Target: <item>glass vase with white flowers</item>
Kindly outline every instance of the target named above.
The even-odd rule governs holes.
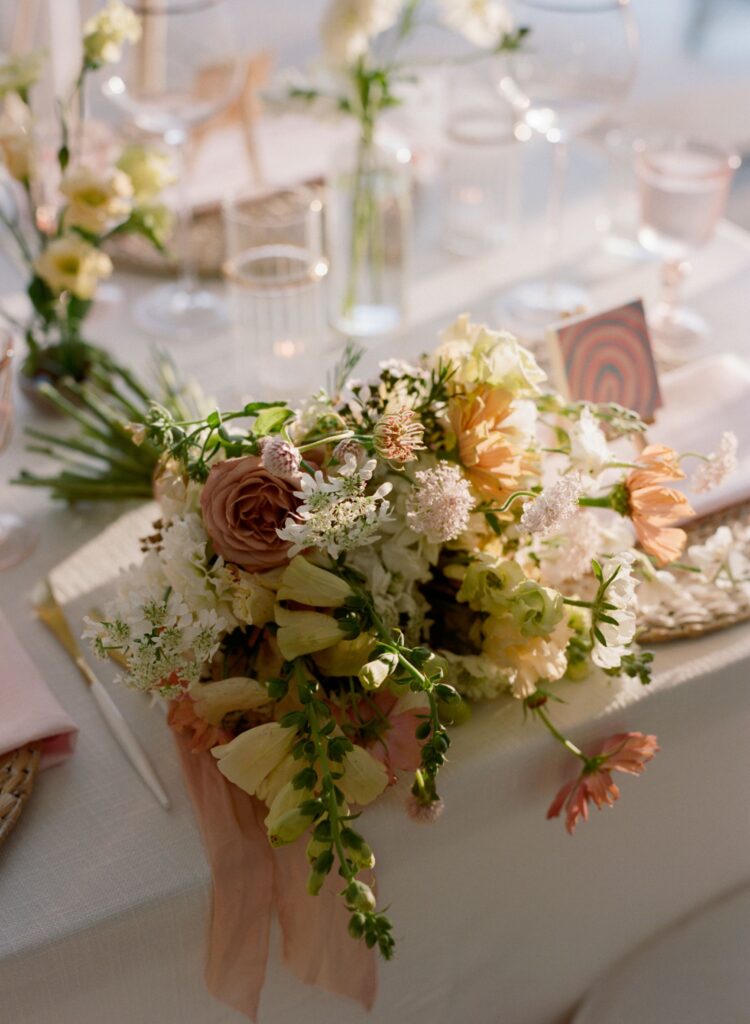
[[[0,98],[4,106],[0,122],[0,157],[10,178],[0,206],[0,219],[28,283],[26,290],[31,309],[24,321],[1,309],[1,316],[25,338],[28,347],[21,373],[33,383],[44,380],[57,386],[67,378],[81,383],[90,377],[93,365],[103,362],[103,352],[84,338],[84,326],[100,282],[112,273],[112,263],[104,248],[111,237],[127,233],[141,235],[162,251],[170,228],[170,213],[157,196],[173,178],[167,160],[159,153],[138,145],[128,145],[118,156],[102,146],[94,153],[84,143],[82,111],[87,75],[106,64],[118,61],[126,44],[136,42],[141,34],[138,17],[119,0],[112,0],[83,25],[82,63],[70,95],[57,103],[54,168],[44,164],[29,93],[43,71],[44,54],[0,58]]]
[[[518,48],[526,32],[515,28],[504,4],[496,0],[438,0],[435,22],[428,11],[425,0],[330,0],[321,24],[323,60],[309,75],[289,75],[282,88],[282,97],[323,116],[334,112],[353,119],[357,128],[353,144],[337,154],[329,181],[330,312],[332,325],[347,336],[363,338],[381,336],[398,328],[404,316],[405,269],[409,245],[410,151],[381,132],[382,114],[403,102],[403,87],[414,81],[418,63],[403,52],[419,30],[429,25],[461,34],[474,49],[458,59],[469,60]]]

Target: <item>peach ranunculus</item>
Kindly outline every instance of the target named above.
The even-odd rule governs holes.
[[[513,412],[513,396],[509,391],[489,385],[481,385],[470,393],[452,398],[448,406],[448,416],[451,428],[457,437],[459,457],[466,474],[474,489],[485,498],[501,500],[516,487],[523,468],[523,453],[520,449],[518,429],[507,422]]]
[[[260,457],[244,456],[217,463],[212,467],[201,495],[201,507],[205,526],[216,553],[229,562],[235,563],[248,572],[261,572],[279,567],[287,562],[290,544],[279,538],[277,531],[294,512],[299,502],[294,494],[295,484],[271,474],[263,467]]]
[[[656,736],[643,734],[639,732],[617,734],[606,740],[596,753],[589,757],[589,762],[575,780],[564,785],[558,792],[547,813],[547,819],[558,817],[564,806],[566,813],[566,829],[572,835],[579,818],[588,819],[588,805],[593,802],[599,810],[606,805],[612,807],[619,796],[619,789],[612,779],[611,771],[619,771],[633,775],[640,775],[659,749]]]
[[[663,486],[665,481],[684,479],[684,474],[679,465],[677,453],[671,448],[661,445],[648,445],[638,459],[638,467],[629,474],[625,481],[630,515],[639,541],[644,550],[663,565],[678,558],[683,552],[686,541],[686,532],[672,525],[694,514],[693,510],[684,494],[675,489]]]

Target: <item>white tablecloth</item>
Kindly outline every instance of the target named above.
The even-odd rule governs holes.
[[[484,1024],[560,1024],[598,974],[649,933],[750,875],[750,817],[744,782],[750,771],[750,687],[750,627],[659,650],[651,690],[606,683],[586,691],[569,686],[570,702],[555,711],[582,743],[625,728],[657,732],[663,750],[642,780],[624,779],[621,802],[568,837],[560,823],[543,819],[554,790],[573,768],[513,704],[486,708],[457,732],[442,786],[447,811],[434,828],[417,828],[401,812],[402,791],[392,791],[366,814],[363,827],[377,853],[381,897],[391,908],[398,944],[396,961],[382,967],[379,999],[369,1018],[351,1003],[304,987],[284,970],[274,947],[261,1008],[262,1024],[383,1022],[449,1024],[458,1019]],[[113,509],[69,510],[54,506],[38,493],[3,486],[0,503],[27,513],[41,530],[41,544],[30,560],[0,576],[1,605],[38,666],[82,731],[74,759],[43,775],[15,833],[0,853],[0,1022],[8,1024],[238,1024],[243,1019],[208,997],[201,980],[210,877],[164,721],[138,694],[118,689],[114,696],[154,760],[174,802],[171,813],[160,810],[116,749],[74,671],[29,613],[28,596],[35,581],[111,519]],[[511,253],[445,266],[417,280],[412,290],[413,321],[402,338],[372,349],[367,364],[385,355],[410,355],[433,344],[434,329],[464,308],[485,316],[499,286],[535,268],[541,235],[531,231]],[[698,259],[688,291],[714,326],[714,348],[748,351],[750,241],[728,224]],[[590,248],[591,237],[580,227],[571,237],[577,249],[589,247],[586,265],[600,307],[654,292],[655,267],[649,264],[617,264]],[[180,349],[180,361],[212,391],[227,374],[227,338]],[[120,310],[99,319],[93,335],[132,362],[142,362],[146,347]],[[3,461],[3,477],[33,460],[22,452],[20,432]],[[129,300],[145,285],[141,279],[124,279]],[[577,225],[588,224],[589,208],[571,214]]]

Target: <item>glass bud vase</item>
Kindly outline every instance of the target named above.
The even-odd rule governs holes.
[[[388,335],[402,324],[405,312],[405,298],[411,218],[410,189],[410,149],[396,141],[362,133],[356,144],[338,152],[328,185],[327,228],[330,264],[329,287],[329,313],[332,326],[345,336],[364,339]]]

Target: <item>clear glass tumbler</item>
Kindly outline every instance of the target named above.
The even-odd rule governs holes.
[[[323,204],[317,189],[302,187],[261,200],[244,200],[234,196],[223,203],[227,258],[223,266],[234,330],[237,385],[243,397],[277,398],[309,392],[319,377],[322,386],[321,357],[327,341],[325,286],[329,266],[323,250]]]

